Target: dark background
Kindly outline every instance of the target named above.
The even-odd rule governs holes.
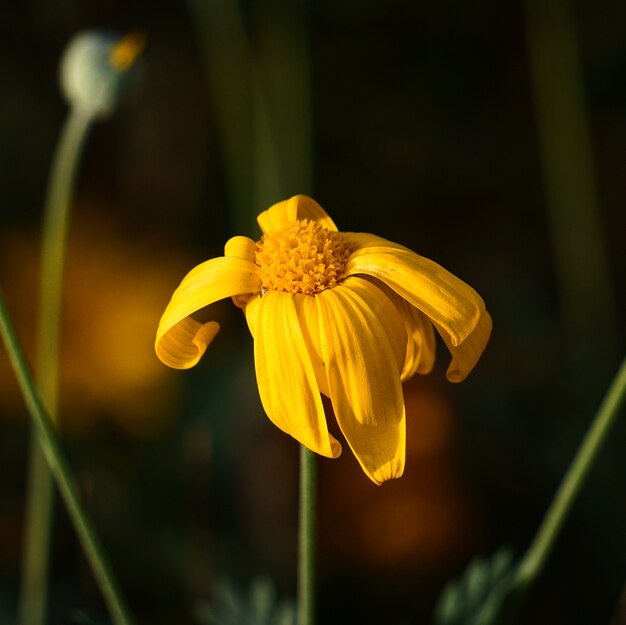
[[[92,129],[78,179],[68,255],[62,359],[61,434],[87,503],[138,623],[194,623],[193,609],[214,595],[217,581],[229,579],[245,588],[260,574],[273,578],[279,597],[295,596],[298,445],[273,427],[260,408],[255,384],[251,341],[241,314],[228,302],[214,306],[223,330],[198,366],[187,373],[169,370],[154,357],[153,340],[160,315],[179,280],[194,265],[220,253],[232,234],[259,236],[253,217],[270,204],[302,191],[312,194],[344,230],[374,232],[432,258],[472,285],[484,298],[495,322],[492,340],[476,369],[461,386],[444,381],[448,357],[442,345],[434,373],[407,383],[408,457],[404,478],[378,488],[369,482],[348,451],[336,462],[319,458],[319,623],[427,623],[444,581],[459,574],[472,559],[506,546],[521,555],[529,542],[625,351],[626,189],[626,6],[615,1],[571,4],[593,166],[584,173],[595,177],[601,246],[608,265],[609,298],[570,298],[563,288],[555,232],[571,232],[575,256],[585,265],[588,232],[575,229],[566,207],[554,223],[546,182],[551,163],[541,156],[543,141],[560,136],[556,123],[540,134],[528,47],[534,5],[515,2],[397,2],[341,0],[306,4],[249,2],[240,5],[257,83],[242,81],[227,44],[237,40],[229,22],[191,2],[41,1],[3,3],[0,12],[0,282],[29,355],[33,353],[40,226],[49,164],[67,109],[57,82],[58,62],[69,39],[84,28],[142,29],[148,39],[136,75],[118,112]],[[626,469],[623,418],[615,429],[570,517],[525,617],[531,623],[609,623],[616,610],[626,574]],[[26,470],[28,419],[4,353],[0,355],[0,623],[16,623]],[[56,508],[49,623],[68,623],[77,608],[97,618],[106,612],[61,504]],[[560,182],[575,192],[581,177],[567,166],[577,155],[566,151]],[[227,93],[236,135],[225,135],[219,103]],[[274,136],[268,149],[253,84],[263,87],[265,120]],[[225,146],[229,140],[241,168],[233,175]],[[550,83],[566,91],[567,78],[556,72]]]

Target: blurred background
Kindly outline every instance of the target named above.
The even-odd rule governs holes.
[[[225,240],[236,233],[259,238],[254,216],[271,204],[303,191],[318,199],[342,230],[373,232],[435,260],[477,289],[495,319],[492,340],[476,369],[461,386],[445,382],[448,355],[442,344],[435,372],[405,385],[408,420],[407,468],[403,478],[376,488],[347,450],[339,460],[318,459],[318,623],[427,624],[442,586],[472,561],[507,546],[520,555],[527,546],[626,349],[626,280],[626,4],[614,2],[535,3],[335,1],[331,2],[194,0],[185,2],[35,0],[2,3],[0,10],[0,282],[26,350],[33,357],[42,212],[50,161],[68,108],[58,88],[58,64],[69,38],[85,28],[142,29],[148,41],[120,110],[90,132],[78,177],[67,260],[61,366],[61,435],[87,504],[138,623],[202,623],[202,609],[225,579],[245,590],[261,575],[272,579],[280,599],[295,596],[298,445],[271,425],[259,405],[246,320],[229,301],[212,308],[223,329],[197,368],[183,373],[168,369],[153,355],[155,329],[172,292],[189,268],[222,252]],[[626,580],[626,419],[622,418],[574,509],[525,617],[532,623],[610,623]],[[28,417],[4,351],[0,349],[0,623],[15,623],[25,499]],[[49,623],[107,622],[101,599],[61,504],[55,512]]]

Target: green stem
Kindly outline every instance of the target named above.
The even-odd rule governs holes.
[[[50,415],[55,420],[58,401],[59,375],[59,351],[62,286],[71,206],[76,174],[82,150],[93,119],[89,113],[73,107],[69,113],[62,131],[52,165],[44,215],[40,284],[41,296],[39,323],[37,374],[40,389]]]
[[[204,57],[207,73],[208,85],[212,95],[220,147],[223,152],[226,179],[232,212],[232,228],[234,233],[247,232],[254,224],[254,210],[252,206],[252,185],[254,166],[251,151],[253,136],[253,101],[254,97],[252,81],[253,70],[251,53],[239,0],[224,0],[220,2],[208,2],[204,0],[187,0]]]
[[[254,171],[255,181],[255,207],[262,209],[280,199],[300,193],[312,194],[312,139],[310,46],[306,17],[307,9],[305,0],[290,0],[289,2],[265,3],[257,18],[259,27],[256,42],[254,73],[256,151]]]
[[[300,484],[299,507],[299,543],[297,625],[314,625],[314,603],[315,587],[314,572],[315,564],[314,560],[315,550],[315,489],[316,475],[315,454],[301,445],[300,456]]]
[[[39,444],[51,473],[58,487],[96,580],[100,588],[115,625],[132,625],[133,622],[124,603],[123,598],[102,547],[78,496],[78,490],[69,465],[57,441],[54,426],[43,405],[42,400],[26,362],[24,355],[13,328],[3,297],[0,292],[0,334],[5,344],[34,425]]]
[[[564,323],[576,371],[584,371],[588,362],[613,352],[617,330],[614,295],[593,161],[593,143],[585,96],[583,70],[575,20],[569,0],[526,0],[524,4],[531,93],[536,115],[538,139],[546,197],[546,207],[554,258],[555,272]],[[594,302],[595,315],[589,315],[589,302]]]
[[[584,483],[618,415],[626,396],[626,358],[625,358],[610,387],[579,450],[562,482],[556,495],[544,518],[540,527],[517,572],[513,587],[521,591],[530,588],[541,572],[573,503]]]
[[[56,423],[59,385],[59,350],[62,285],[69,216],[75,177],[80,157],[92,120],[90,113],[73,108],[68,116],[58,142],[51,170],[45,206],[40,276],[40,304],[37,353],[37,382],[52,422]],[[26,510],[26,524],[19,612],[22,625],[39,625],[44,624],[48,590],[48,573],[53,504],[53,491],[50,473],[40,449],[37,435],[32,430],[29,454],[29,471]]]

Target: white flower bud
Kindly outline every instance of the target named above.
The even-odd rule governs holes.
[[[113,33],[104,31],[85,31],[75,36],[66,47],[60,66],[60,81],[62,90],[68,102],[72,106],[83,109],[95,118],[104,118],[112,113],[117,103],[130,69],[144,44],[144,36],[139,33],[132,33],[123,38]]]

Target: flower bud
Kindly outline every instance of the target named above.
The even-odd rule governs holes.
[[[70,106],[81,108],[96,118],[105,118],[113,112],[127,81],[129,72],[137,56],[143,47],[145,39],[143,34],[135,32],[123,37],[111,32],[94,30],[81,32],[73,38],[66,47],[60,66],[60,81],[62,90]]]

